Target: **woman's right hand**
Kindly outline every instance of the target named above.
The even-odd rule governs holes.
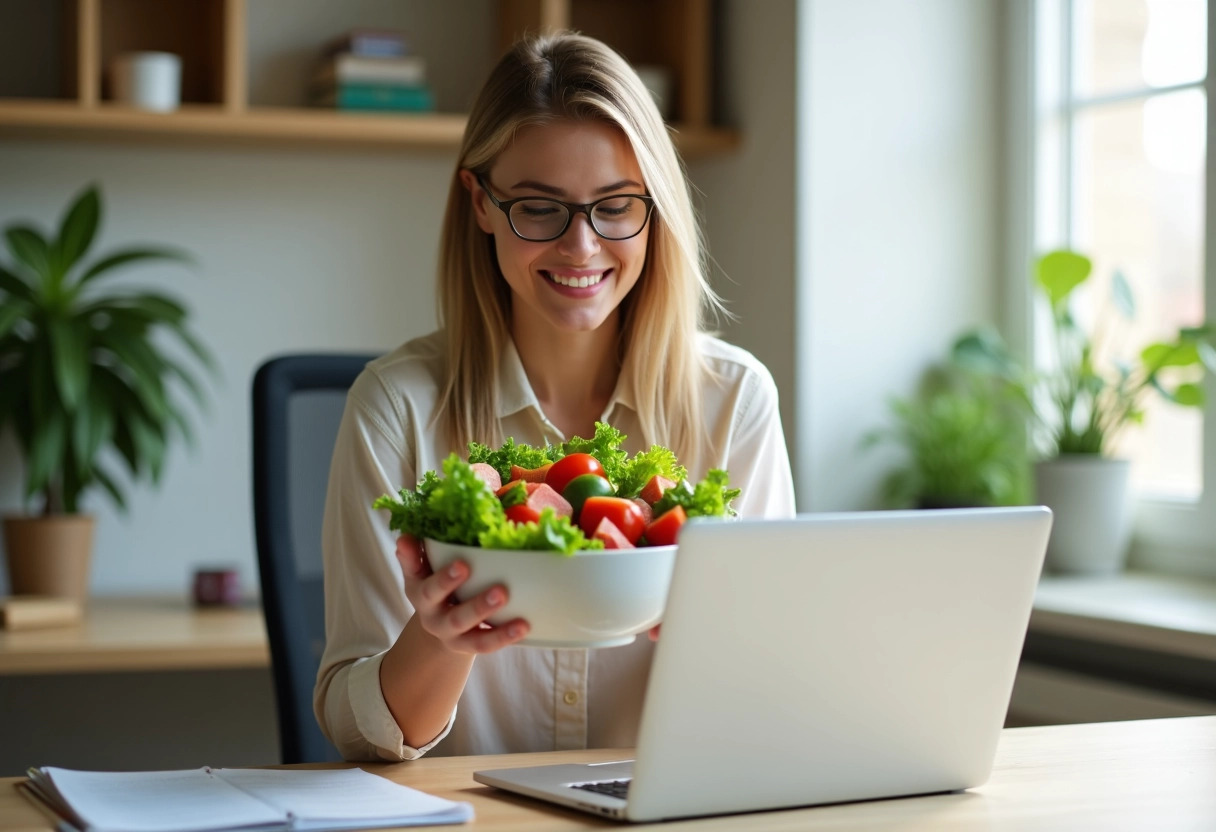
[[[469,566],[462,561],[455,561],[439,573],[432,571],[421,541],[411,535],[402,535],[397,541],[396,554],[403,570],[405,594],[415,609],[415,616],[422,629],[448,651],[465,654],[492,653],[525,638],[530,628],[525,619],[517,618],[498,626],[489,625],[485,620],[508,602],[506,587],[496,585],[469,599],[457,602],[453,594],[469,578]]]

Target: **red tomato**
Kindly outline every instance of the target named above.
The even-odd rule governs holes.
[[[585,474],[594,474],[607,479],[604,469],[600,462],[591,455],[584,453],[571,453],[554,463],[545,477],[545,483],[561,494],[569,482],[577,476]]]
[[[552,463],[533,469],[528,469],[515,465],[511,465],[510,474],[512,480],[522,480],[533,483],[542,483],[546,481],[546,477]]]
[[[500,499],[506,495],[513,488],[521,486],[525,488],[525,495],[530,495],[539,487],[540,483],[532,483],[519,479],[515,479],[498,488],[495,493]]]
[[[644,535],[647,544],[655,546],[671,545],[676,544],[679,530],[687,520],[687,515],[682,506],[676,505],[661,515],[645,528]]]
[[[516,523],[537,522],[540,518],[540,512],[526,503],[522,503],[505,509],[506,518],[511,521]]]
[[[672,481],[659,475],[655,475],[649,480],[638,496],[653,506],[660,499],[664,492],[676,484]]]
[[[607,518],[616,526],[630,543],[636,544],[645,529],[644,517],[640,509],[631,500],[617,497],[592,496],[585,500],[579,518],[579,527],[589,536],[594,536],[601,520]]]

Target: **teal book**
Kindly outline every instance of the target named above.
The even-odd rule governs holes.
[[[423,86],[407,86],[391,84],[357,83],[340,83],[316,99],[315,103],[321,106],[335,107],[340,110],[373,111],[400,111],[423,112],[434,110],[434,98],[430,88]]]

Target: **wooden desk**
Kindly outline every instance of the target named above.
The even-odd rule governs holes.
[[[901,832],[1036,831],[1082,832],[1086,830],[1216,830],[1216,716],[1161,720],[1007,729],[1002,736],[992,777],[985,786],[959,793],[633,826],[614,823],[480,786],[470,776],[478,768],[623,758],[628,752],[609,750],[453,758],[427,758],[409,763],[363,766],[368,770],[445,798],[472,802],[477,816],[471,828],[508,832],[569,832],[592,829],[715,830],[747,832],[778,832],[784,830],[897,830]],[[51,822],[13,788],[20,778],[0,778],[0,832],[52,832]]]
[[[0,629],[0,675],[208,669],[269,668],[270,656],[263,615],[259,607],[196,609],[185,598],[145,597],[141,598],[98,598],[89,600],[83,620],[79,625],[12,632]]]

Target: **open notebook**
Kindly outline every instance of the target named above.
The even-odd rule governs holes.
[[[332,770],[202,769],[134,772],[94,772],[45,767],[29,770],[28,789],[46,802],[67,825],[83,832],[229,832],[240,830],[298,830],[305,832],[464,823],[474,818],[471,804],[438,798],[356,768]]]

